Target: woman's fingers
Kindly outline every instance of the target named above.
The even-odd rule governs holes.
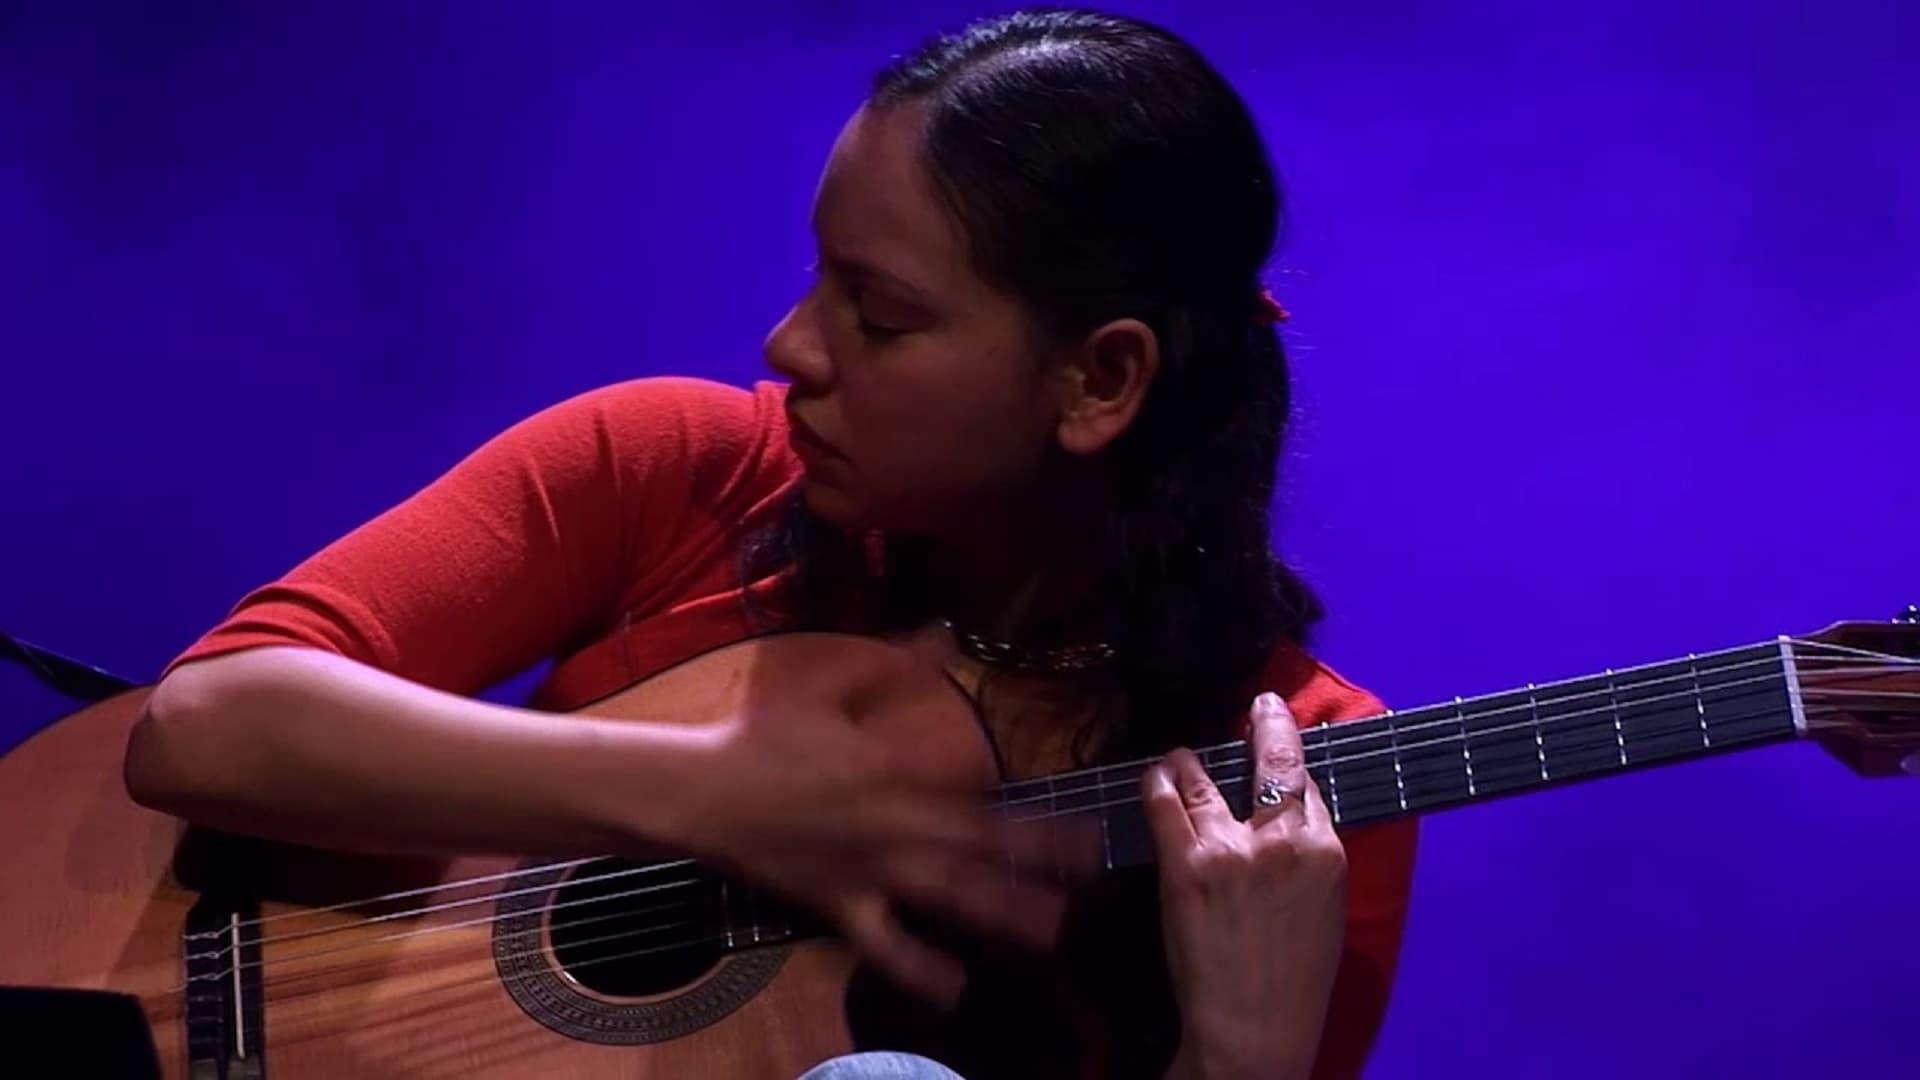
[[[1145,816],[1162,864],[1195,845],[1197,837],[1176,785],[1172,768],[1166,761],[1150,765],[1142,774],[1142,800]]]
[[[1232,811],[1205,770],[1197,756],[1185,748],[1177,748],[1166,756],[1163,766],[1171,769],[1173,783],[1196,838],[1202,842],[1213,835],[1223,835],[1239,825]]]
[[[1307,802],[1312,782],[1305,766],[1303,742],[1296,721],[1280,696],[1270,692],[1257,696],[1251,711],[1250,755],[1252,766],[1251,790],[1252,812],[1249,822],[1257,828],[1277,822],[1300,823],[1306,820]]]
[[[1332,835],[1334,827],[1330,812],[1316,784],[1309,775],[1302,801],[1305,826],[1309,832],[1325,832]]]
[[[1055,943],[1065,912],[1065,897],[1057,890],[1020,884],[1003,864],[932,853],[903,860],[893,869],[891,887],[895,894],[918,910],[948,914],[979,930],[1007,936],[1036,949],[1047,949]]]
[[[915,792],[902,798],[891,816],[896,838],[905,843],[940,847],[1006,866],[1019,881],[1074,885],[1091,878],[1101,865],[1100,837],[1097,820],[1070,814],[1051,815],[1044,806],[1009,808],[1002,813],[961,796],[942,793]]]
[[[885,899],[876,894],[849,902],[840,922],[843,932],[866,960],[901,985],[944,1007],[950,1007],[957,1002],[965,984],[964,968],[954,958],[926,944],[907,932],[892,914]]]

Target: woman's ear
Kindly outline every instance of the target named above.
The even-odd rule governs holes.
[[[1160,365],[1159,345],[1156,333],[1139,319],[1116,320],[1095,329],[1067,360],[1062,375],[1064,385],[1056,436],[1063,449],[1075,455],[1093,455],[1108,446],[1128,428],[1137,416]]]

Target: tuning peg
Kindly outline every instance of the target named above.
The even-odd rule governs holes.
[[[1920,605],[1910,604],[1892,620],[1897,623],[1914,624],[1920,624]]]

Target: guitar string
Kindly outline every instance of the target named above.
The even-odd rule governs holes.
[[[248,944],[263,945],[326,935],[398,919],[496,901],[543,890],[550,886],[543,884],[524,888],[448,901],[408,911],[392,912],[345,924],[323,927],[258,939]],[[1395,743],[1380,749],[1351,753],[1335,758],[1329,754],[1319,764],[1326,768],[1347,767],[1360,760],[1388,755],[1403,755],[1413,751],[1441,746],[1466,745],[1475,737],[1485,738],[1497,734],[1535,727],[1531,719],[1525,723],[1485,727],[1461,734],[1452,734],[1436,739],[1406,743]],[[1095,783],[1007,801],[998,808],[1003,811],[1044,801],[1050,805],[1049,813],[1013,819],[1017,822],[1088,812],[1095,808],[1067,806],[1063,811],[1058,808],[1058,800],[1090,793],[1103,800],[1114,787],[1137,789],[1138,779],[1130,777],[1120,781]],[[694,866],[694,860],[679,860],[669,864],[626,868],[586,877],[567,884],[573,886]],[[1582,726],[1564,724],[1567,720],[1613,712],[1613,707],[1561,714],[1552,718],[1560,752],[1578,748],[1564,744],[1568,737],[1579,733]],[[1245,762],[1245,742],[1208,749],[1214,760],[1201,759],[1210,769],[1219,769]],[[1722,690],[1757,682],[1771,682],[1775,676],[1759,676],[1730,683],[1714,684],[1711,689]],[[1641,705],[1694,696],[1690,691],[1640,699],[1630,704]],[[232,949],[232,938],[223,934],[224,944],[212,951],[194,954],[195,959],[214,958]],[[679,883],[666,884],[623,891],[620,896],[638,895]],[[1422,727],[1443,726],[1458,732],[1457,722],[1449,721],[1443,724],[1412,725],[1400,731],[1412,731]],[[443,925],[440,929],[454,929],[486,920],[469,920]],[[578,864],[562,864],[558,871],[553,866],[537,868],[536,872],[551,874]],[[1673,726],[1673,733],[1693,731],[1691,720],[1686,724]],[[1362,789],[1349,788],[1347,799],[1352,802]],[[1886,696],[1898,692],[1868,691],[1876,696]],[[1393,733],[1381,733],[1367,738],[1390,738]],[[1240,755],[1230,759],[1220,758],[1222,752]],[[1603,723],[1588,728],[1613,728],[1611,724]],[[1809,691],[1817,694],[1830,692],[1816,687]],[[1617,734],[1601,741],[1617,742]],[[203,940],[213,935],[199,935]]]
[[[665,951],[727,942],[738,934],[720,933],[683,939],[566,964],[564,969],[570,972],[604,963],[636,958]],[[663,927],[657,925],[595,938],[577,944],[593,944],[639,936],[689,924],[680,922]],[[548,950],[544,945],[533,949],[496,958],[495,963],[508,963],[546,954]],[[493,974],[434,988],[444,990],[478,982],[493,981]],[[1734,722],[1775,714],[1774,710],[1765,710],[1729,719]],[[321,974],[337,974],[343,969],[335,968],[324,972],[306,972],[284,973],[293,977]],[[1248,778],[1244,773],[1223,783],[1244,783]],[[266,962],[256,962],[247,966],[272,966]],[[1120,805],[1137,800],[1119,800],[1111,805]],[[778,944],[790,943],[794,938],[790,936]],[[730,950],[734,952],[751,951],[752,945],[745,949]],[[468,962],[475,962],[483,958],[474,957]],[[232,973],[230,968],[225,977],[230,977]]]
[[[1838,643],[1796,638],[1788,638],[1793,644],[1812,650],[1817,650],[1853,658],[1869,658],[1909,665],[1920,661],[1920,658],[1904,656],[1898,654],[1846,645]]]
[[[240,943],[248,948],[324,936],[359,929],[393,919],[472,905],[473,900],[463,900],[336,926],[245,941]],[[363,944],[372,945],[407,939],[435,932],[454,930],[502,920],[513,916],[495,915],[397,932],[340,947],[318,949],[297,954],[286,959],[300,959],[332,953]],[[705,878],[691,877],[683,880],[654,884],[608,894],[547,905],[548,909],[557,909],[621,899],[700,884]],[[617,872],[575,881],[555,881],[508,892],[492,894],[494,898],[503,899],[603,881],[620,876]],[[208,961],[234,951],[235,944],[230,940],[216,949],[190,954],[188,960]]]
[[[1820,688],[1811,692],[1832,695],[1853,697],[1864,696],[1876,698],[1889,698],[1897,700],[1920,700],[1920,691],[1905,691],[1833,688]]]
[[[606,856],[590,856],[566,861],[549,862],[530,867],[526,867],[390,893],[374,897],[346,901],[322,907],[284,913],[240,922],[240,928],[249,928],[265,923],[312,917],[332,912],[416,896],[440,893],[459,888],[568,869],[603,859]],[[1310,728],[1303,732],[1303,738],[1315,740],[1314,750],[1330,749],[1340,744],[1380,737],[1377,733],[1358,736],[1345,735],[1340,730],[1351,725],[1343,724]],[[1816,649],[1841,649],[1858,655],[1832,658],[1856,662],[1888,660],[1905,661],[1908,665],[1920,663],[1903,658],[1809,641],[1806,646]],[[1095,779],[1095,789],[1106,783],[1099,778],[1109,771],[1134,769],[1155,759],[1143,758],[1065,774],[1070,777],[1092,775]],[[1422,723],[1393,727],[1394,733],[1415,732],[1428,727],[1454,727],[1460,718],[1454,715]],[[613,872],[612,877],[669,869],[692,863],[691,859],[681,859]],[[1691,668],[1688,672],[1613,688],[1615,693],[1622,689],[1632,690],[1660,683],[1692,679],[1696,673]],[[1737,664],[1708,669],[1700,674],[1709,675],[1751,666],[1770,665],[1776,660],[1770,655]],[[1608,693],[1605,688],[1546,699],[1543,703],[1552,706],[1578,699]],[[190,940],[201,938],[224,938],[228,936],[228,928],[185,935]],[[1523,706],[1516,704],[1509,707],[1477,714],[1482,717],[1520,710]],[[1435,705],[1402,713],[1385,715],[1410,715],[1430,709],[1445,709],[1446,705]],[[402,917],[428,910],[424,908],[393,913],[389,917]],[[1723,650],[1721,654],[1766,647],[1764,642],[1762,646],[1744,646],[1730,650]],[[1475,699],[1461,699],[1454,708],[1461,709],[1467,702],[1501,695],[1485,695]],[[1065,788],[1066,795],[1093,789],[1088,787]],[[1018,787],[1035,785],[1040,781],[1023,781],[1009,786]],[[477,902],[490,898],[497,898],[499,894],[488,894],[471,902]],[[1890,667],[1891,671],[1906,670],[1902,667]],[[1531,711],[1536,705],[1530,702],[1526,707]],[[1556,720],[1580,714],[1565,714]],[[1508,690],[1507,695],[1520,693]],[[1664,663],[1677,664],[1678,660]],[[1538,689],[1551,689],[1550,685]]]
[[[1683,672],[1635,683],[1615,683],[1592,690],[1552,697],[1530,697],[1528,701],[1465,715],[1464,706],[1476,699],[1462,699],[1457,703],[1427,706],[1302,730],[1303,748],[1309,758],[1316,752],[1339,746],[1399,736],[1436,728],[1458,731],[1463,721],[1475,722],[1503,714],[1527,712],[1530,716],[1527,726],[1532,726],[1532,715],[1584,698],[1606,697],[1610,699],[1606,706],[1541,717],[1541,724],[1557,724],[1565,720],[1619,712],[1639,706],[1691,697],[1785,677],[1783,672],[1722,683],[1709,684],[1705,680],[1714,675],[1755,666],[1772,666],[1780,661],[1770,656],[1723,667]],[[1698,684],[1694,689],[1621,701],[1615,700],[1622,694],[1669,682],[1693,682]],[[1849,675],[1899,674],[1920,671],[1920,659],[1898,664],[1851,669]],[[1353,731],[1358,726],[1374,727],[1378,721],[1444,710],[1446,714],[1411,724],[1388,723],[1385,730]],[[1407,745],[1348,755],[1337,760],[1337,764],[1435,743]],[[1154,760],[1150,758],[1085,770],[1087,775],[1146,764]],[[1244,748],[1245,739],[1196,751],[1200,757],[1214,751]],[[1049,777],[1015,782],[1006,787],[1028,789],[1048,785]],[[1832,688],[1804,685],[1809,676],[1826,669],[1800,670],[1803,693],[1814,690],[1826,691]],[[1510,727],[1475,728],[1471,733],[1476,735],[1515,729]],[[1515,690],[1482,698],[1519,696],[1529,691]],[[1048,798],[1043,792],[1031,798]],[[1605,679],[1605,675],[1591,677],[1596,680]]]
[[[676,948],[683,948],[698,944],[729,940],[727,935],[722,934],[701,938],[685,939],[656,946],[573,963],[567,966],[570,970],[610,961]],[[663,927],[657,924],[637,930],[610,935],[602,935],[577,944],[587,944],[598,943],[651,933],[681,925],[686,923],[676,923],[668,927]],[[511,955],[501,959],[509,961],[544,952],[544,948],[525,953]],[[1230,783],[1245,783],[1246,777],[1242,775],[1223,782]],[[522,932],[497,938],[493,940],[505,940],[506,938],[524,936],[527,932]],[[594,920],[582,920],[573,925],[580,925],[586,921],[605,921],[604,917]],[[330,972],[293,974],[325,974]],[[1767,712],[1754,715],[1767,715]],[[331,973],[340,970],[336,968]]]
[[[420,929],[410,932],[386,936],[370,941],[305,952],[292,957],[275,958],[275,962],[282,963],[304,960],[316,955],[346,951],[361,945],[372,945],[390,941],[399,938],[412,937],[445,929],[455,929],[466,926],[479,925],[496,919],[482,918],[453,924]],[[594,903],[604,903],[633,894],[655,891],[654,889],[639,889],[605,896],[591,897],[573,901],[564,901],[554,904],[550,908],[565,908]],[[677,905],[669,904],[650,907],[636,912],[616,913],[612,915],[582,918],[574,921],[574,926],[624,916],[628,917],[648,912],[666,910]],[[1109,802],[1090,808],[1069,808],[1065,813],[1085,812],[1136,801],[1131,798]],[[1245,774],[1218,777],[1217,781],[1223,788],[1246,782]],[[1246,764],[1246,758],[1240,758],[1234,761],[1218,763],[1217,768],[1228,769]],[[1608,747],[1613,741],[1604,737],[1589,743],[1590,748]],[[197,958],[202,960],[218,955],[226,950],[220,950],[212,954],[198,954]],[[751,929],[757,936],[759,929],[757,922]],[[697,881],[685,881],[675,884],[692,885]],[[1374,787],[1383,790],[1390,785],[1381,784]],[[222,974],[231,974],[230,965]],[[712,885],[716,879],[707,879],[707,884]],[[1399,794],[1404,800],[1404,788]],[[1052,816],[1043,814],[1034,817]],[[1531,772],[1530,766],[1524,771]],[[1678,732],[1684,728],[1674,728]],[[1350,793],[1349,800],[1354,798]]]
[[[608,914],[570,919],[565,924],[569,929],[587,925],[660,912],[698,915],[707,910],[697,903],[669,903],[630,910],[622,909]],[[598,944],[695,924],[696,920],[684,919],[669,923],[650,922],[640,928],[586,939],[568,939],[571,946]],[[283,987],[288,979],[338,974],[352,968],[336,966],[316,971],[282,971],[273,975]],[[489,944],[542,935],[549,931],[546,925],[535,925],[529,929],[489,935]],[[303,960],[350,951],[362,944],[374,944],[392,939],[383,938],[373,941],[303,953],[280,962]],[[549,947],[543,944],[531,950],[506,958],[512,960],[545,953]],[[230,967],[221,977],[230,978],[233,972]],[[545,911],[567,906],[560,904],[540,910]],[[689,881],[683,884],[694,885],[701,882]]]
[[[454,889],[569,869],[607,859],[603,854],[508,870],[388,893],[372,897],[351,900],[239,922],[241,929],[303,917],[310,917],[417,896],[427,895]],[[227,937],[230,928],[186,934],[187,939]]]
[[[593,856],[566,861],[548,863],[474,877],[453,882],[446,882],[294,912],[288,912],[239,922],[239,928],[249,928],[268,923],[316,916],[347,909],[447,891],[459,888],[568,869],[604,858]],[[1539,699],[1477,714],[1476,719],[1525,710],[1533,713],[1542,705],[1550,708],[1583,698],[1605,695],[1614,696],[1623,691],[1634,691],[1662,683],[1681,681],[1697,681],[1714,675],[1744,668],[1779,663],[1778,656],[1769,655],[1743,662],[1664,676],[1577,693]],[[1378,732],[1356,735],[1341,730],[1353,726],[1347,722],[1305,729],[1303,739],[1314,741],[1311,751],[1330,751],[1340,745],[1382,737]],[[1056,787],[1053,794],[1068,794],[1101,788],[1109,784],[1103,778],[1106,773],[1117,771],[1134,773],[1157,758],[1147,757],[1064,774],[1069,777],[1092,777],[1093,784],[1063,790]],[[1459,722],[1459,715],[1450,715],[1433,720],[1391,728],[1394,734],[1410,733],[1433,727],[1455,727]],[[691,863],[690,858],[613,872],[620,875],[666,870]],[[227,937],[233,927],[187,935],[188,940]],[[1507,691],[1502,693],[1460,699],[1453,706],[1459,711],[1472,701],[1517,694],[1522,691]],[[1771,646],[1771,642],[1700,655],[1693,660]],[[1398,715],[1412,715],[1432,709],[1446,709],[1445,704],[1359,720],[1376,720]],[[432,907],[394,913],[367,921],[379,921],[437,909]],[[1035,795],[1023,799],[1005,800],[994,805],[1003,807],[1050,796]],[[1555,722],[1584,715],[1576,712],[1549,718]],[[1242,744],[1242,740],[1199,751],[1203,753]],[[1007,787],[1032,787],[1042,781],[1021,781]],[[1681,663],[1676,660],[1650,665],[1643,665],[1642,669]],[[1649,698],[1627,703],[1633,705],[1645,704],[1656,699]],[[469,902],[497,898],[497,894],[488,894]],[[1534,690],[1552,690],[1553,683]],[[1698,689],[1702,693],[1710,689],[1703,684]]]
[[[259,938],[257,944],[269,944],[332,933],[378,923],[504,899],[543,889],[546,885],[535,885],[522,889],[483,894],[365,918],[349,923]],[[1334,746],[1388,737],[1436,726],[1458,731],[1458,720],[1451,718],[1444,721],[1410,725],[1385,733],[1323,741],[1311,748],[1308,755],[1320,750],[1327,767],[1348,766],[1360,760],[1445,744],[1463,738],[1452,734],[1438,741],[1420,742],[1346,754],[1334,759],[1331,752]],[[1073,775],[1089,777],[1091,783],[1064,789],[1056,787],[1047,792],[1015,799],[1003,799],[990,807],[1001,812],[1042,801],[1055,804],[1062,795],[1069,798],[1088,793],[1103,799],[1108,789],[1117,786],[1138,786],[1138,776],[1127,776],[1117,781],[1103,780],[1104,774],[1121,766],[1108,766]],[[668,863],[624,868],[581,879],[571,884],[579,885],[692,866],[696,860],[682,859]],[[1564,725],[1565,721],[1614,712],[1614,706],[1568,712],[1548,719],[1562,736],[1576,729]],[[1224,752],[1245,755],[1245,744],[1244,740],[1205,749],[1201,754],[1203,762]],[[1479,728],[1470,734],[1485,736],[1535,725],[1531,717],[1525,724]],[[230,932],[209,931],[192,935],[196,940],[224,940],[223,950],[232,949]],[[1636,705],[1695,696],[1691,690],[1639,699]],[[1710,689],[1723,690],[1757,681],[1770,682],[1778,676],[1763,675],[1732,683],[1714,684]],[[240,924],[242,928],[251,928],[276,919],[270,917]],[[550,874],[556,871],[553,866],[531,868],[527,873]],[[354,904],[350,904],[294,914],[320,914]],[[1495,710],[1481,715],[1489,716],[1511,710]],[[557,864],[563,870],[581,863]],[[448,889],[465,886],[466,882],[447,885]],[[422,890],[409,890],[408,894],[417,894]],[[490,875],[497,880],[505,875]],[[1558,701],[1548,701],[1550,707]],[[1217,766],[1220,762],[1207,762]]]
[[[328,949],[312,950],[291,956],[242,962],[239,966],[242,971],[257,967],[263,968],[294,963],[321,955],[335,954],[380,943],[389,939],[383,938],[370,941],[353,943]],[[1094,806],[1074,808],[1058,813],[1041,813],[1020,820],[1036,820],[1102,811],[1114,807],[1138,804],[1141,800],[1135,796],[1103,802]],[[401,936],[410,937],[447,930],[486,924],[511,917],[495,915],[491,917],[467,921],[454,925],[444,925],[425,928]],[[1242,784],[1249,782],[1249,773],[1226,773],[1216,779],[1216,784],[1223,786]],[[190,977],[188,983],[231,977],[235,965],[229,964],[221,971]],[[1735,722],[1777,714],[1778,710],[1766,709],[1729,718],[1725,722]],[[708,938],[685,940],[672,947],[683,947],[718,940],[725,940],[726,934]],[[609,900],[615,897],[599,897],[552,905],[548,909]],[[1611,738],[1592,742],[1588,748],[1597,748],[1611,743]],[[1375,791],[1397,786],[1397,782],[1374,784]],[[1230,763],[1224,763],[1224,767],[1244,765],[1248,762],[1244,757]],[[681,886],[699,884],[701,880],[688,880],[672,884]],[[195,954],[194,959],[209,959],[220,953]],[[674,905],[659,905],[645,910],[666,910]],[[631,932],[635,934],[653,932],[645,927]],[[1675,732],[1686,729],[1682,726],[1675,726]],[[709,884],[718,879],[706,879]],[[616,940],[621,935],[613,935]]]

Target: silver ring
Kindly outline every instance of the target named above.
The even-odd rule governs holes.
[[[1281,805],[1289,798],[1299,797],[1299,793],[1285,785],[1281,780],[1273,778],[1263,780],[1255,797],[1255,802],[1262,807],[1272,807]]]

